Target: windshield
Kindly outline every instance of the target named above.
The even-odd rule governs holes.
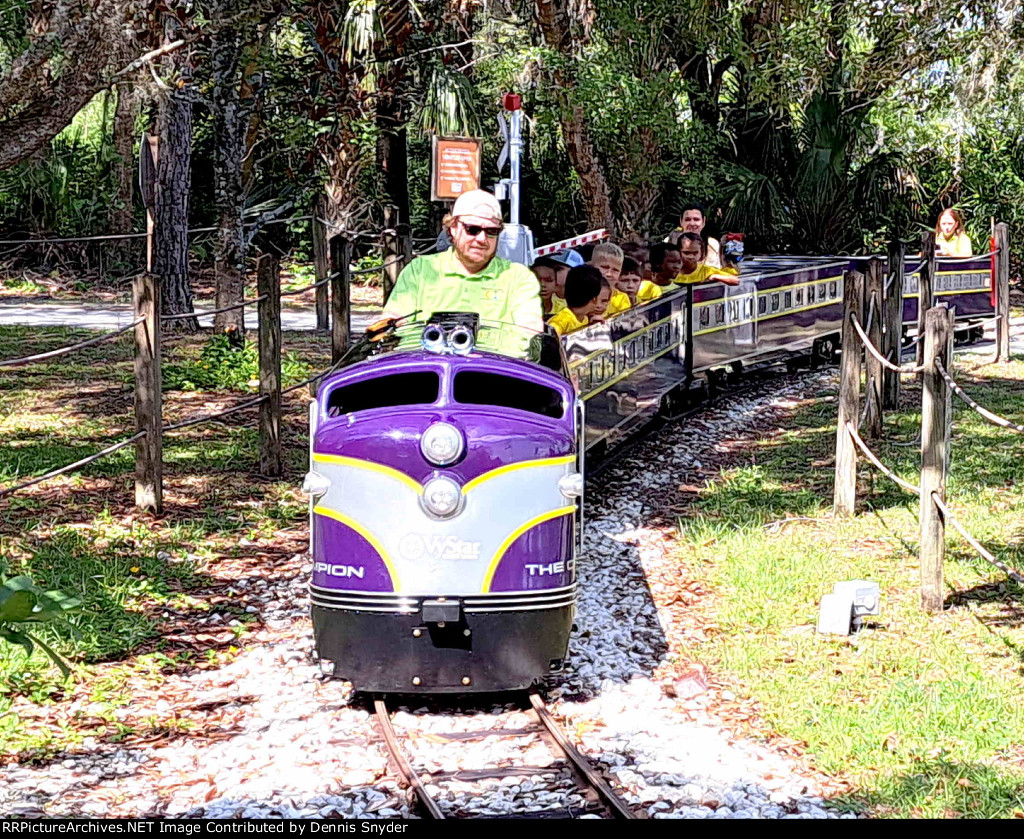
[[[549,334],[506,322],[484,319],[480,319],[475,345],[477,349],[540,364],[550,369],[561,370],[561,354],[557,337]],[[377,345],[379,351],[406,351],[423,349],[423,333],[428,321],[418,316],[416,320],[402,322],[391,335]]]

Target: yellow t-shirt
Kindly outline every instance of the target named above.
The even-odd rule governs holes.
[[[662,288],[648,280],[643,280],[639,288],[637,294],[637,305],[657,299],[662,296]]]
[[[943,234],[939,233],[936,237],[936,244],[939,249],[941,255],[956,257],[969,257],[973,255],[973,249],[971,241],[968,235],[964,232],[947,239]]]
[[[495,256],[483,270],[471,275],[457,258],[453,249],[441,253],[418,257],[408,264],[400,274],[384,309],[384,316],[401,317],[419,310],[419,320],[426,320],[433,312],[477,312],[481,317],[481,329],[477,345],[481,349],[521,358],[526,357],[531,334],[542,332],[543,324],[538,279],[526,266]],[[419,338],[410,335],[404,342],[409,347],[418,345]]]
[[[632,305],[628,296],[623,292],[614,289],[603,317],[607,318],[630,309]]]
[[[564,299],[556,295],[552,295],[551,300],[551,315],[556,314],[566,308],[566,304]]]
[[[688,274],[681,273],[673,280],[677,284],[692,284],[705,282],[713,280],[715,274],[725,274],[738,276],[739,272],[733,268],[721,268],[712,266],[706,263],[700,263],[694,271]]]
[[[566,307],[553,316],[548,322],[551,327],[561,336],[565,335],[580,329],[588,325],[589,319],[585,317],[581,319],[576,316],[572,309]]]

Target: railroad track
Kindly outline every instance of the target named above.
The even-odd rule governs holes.
[[[490,737],[516,738],[534,741],[539,738],[546,744],[556,760],[548,766],[500,766],[458,770],[454,772],[417,772],[402,747],[391,720],[391,714],[382,698],[374,698],[375,722],[383,738],[393,764],[402,781],[411,791],[423,812],[430,818],[438,819],[466,817],[457,812],[446,815],[426,787],[453,780],[471,782],[502,778],[554,776],[563,780],[568,774],[586,803],[580,807],[568,806],[501,814],[513,818],[576,818],[586,815],[617,819],[632,819],[640,817],[612,789],[589,760],[578,751],[552,716],[542,698],[536,693],[529,693],[529,710],[536,724],[528,727],[498,728],[437,735],[451,743],[481,740]]]

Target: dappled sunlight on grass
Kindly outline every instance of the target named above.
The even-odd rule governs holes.
[[[81,741],[87,718],[111,737],[119,730],[113,710],[130,702],[130,686],[145,678],[158,684],[165,673],[207,665],[241,646],[252,615],[222,594],[240,574],[272,574],[304,547],[307,506],[297,486],[307,455],[305,396],[298,392],[287,397],[282,425],[288,475],[275,481],[258,476],[258,436],[253,424],[257,412],[239,414],[224,423],[195,427],[164,436],[165,513],[160,519],[133,510],[134,453],[131,446],[70,475],[60,477],[0,500],[0,575],[29,574],[43,587],[73,592],[83,599],[83,608],[62,625],[48,626],[41,634],[75,664],[79,693],[85,684],[100,704],[74,724],[48,724],[46,715],[22,717],[26,700],[50,703],[56,719],[64,719],[71,688],[38,652],[28,659],[22,651],[0,648],[0,753],[46,756]],[[4,371],[0,391],[0,487],[75,461],[132,432],[131,341],[80,352],[55,362]],[[92,332],[2,327],[6,358],[53,349]],[[166,393],[165,422],[201,414],[238,401],[237,393]],[[213,647],[201,651],[165,634],[172,624],[180,632],[215,611],[235,623]],[[330,343],[320,336],[285,334],[304,369],[322,369],[328,362]],[[168,348],[178,359],[199,357],[205,336],[168,339]]]
[[[819,767],[850,779],[859,791],[844,803],[881,814],[928,816],[1007,816],[1023,812],[1024,766],[1015,751],[1024,740],[1024,590],[977,556],[953,533],[944,573],[949,594],[945,613],[926,616],[919,607],[917,500],[862,464],[859,483],[860,515],[849,521],[831,517],[835,401],[821,400],[799,409],[785,428],[746,448],[741,461],[703,489],[680,521],[679,560],[687,575],[707,580],[715,593],[709,617],[719,629],[693,653],[756,697],[767,720],[780,734],[804,740]],[[956,405],[948,499],[959,517],[999,558],[1024,567],[1024,438],[986,424],[964,406]],[[820,636],[814,632],[819,601],[837,580],[877,580],[882,590],[882,614],[851,638]],[[989,370],[977,397],[989,408],[1018,422],[1024,421],[1024,381],[1002,379],[1012,374],[1024,377],[1024,363]],[[886,437],[906,443],[919,432],[918,391],[906,386],[905,411],[886,420]],[[920,456],[917,447],[870,443],[883,461],[912,483],[917,483]]]

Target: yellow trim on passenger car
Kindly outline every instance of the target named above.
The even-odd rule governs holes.
[[[463,486],[461,494],[466,495],[473,489],[487,481],[505,474],[527,468],[563,465],[575,463],[576,455],[554,457],[516,462],[495,468],[472,479]]]
[[[991,294],[991,288],[958,289],[939,291],[933,292],[933,296],[943,296],[973,294]],[[915,292],[904,295],[904,299],[911,298],[920,298],[920,292]]]
[[[400,591],[400,583],[396,569],[386,550],[377,538],[366,528],[350,517],[338,511],[318,505],[314,507],[314,512],[337,521],[353,530],[365,539],[376,551],[385,565],[391,579],[392,587],[395,592]]]
[[[587,362],[600,355],[611,352],[619,346],[646,334],[661,325],[672,320],[673,315],[669,315],[645,326],[613,342],[608,347],[603,347],[590,353],[582,358],[571,361],[568,366],[570,370],[575,370]],[[618,314],[628,314],[629,310]]]
[[[639,364],[628,369],[592,390],[582,395],[584,401],[588,400],[599,393],[637,371],[671,351],[681,346],[682,342],[677,341],[654,355],[644,360]]]
[[[370,461],[339,455],[313,453],[313,462],[318,462],[344,466],[373,472],[387,476],[399,481],[419,495],[423,495],[423,486],[407,475],[396,469]]]
[[[546,512],[535,517],[516,528],[500,545],[487,570],[482,584],[481,593],[489,593],[492,582],[497,569],[506,552],[519,537],[534,527],[546,521],[572,514],[576,512],[576,506],[568,506]]]

